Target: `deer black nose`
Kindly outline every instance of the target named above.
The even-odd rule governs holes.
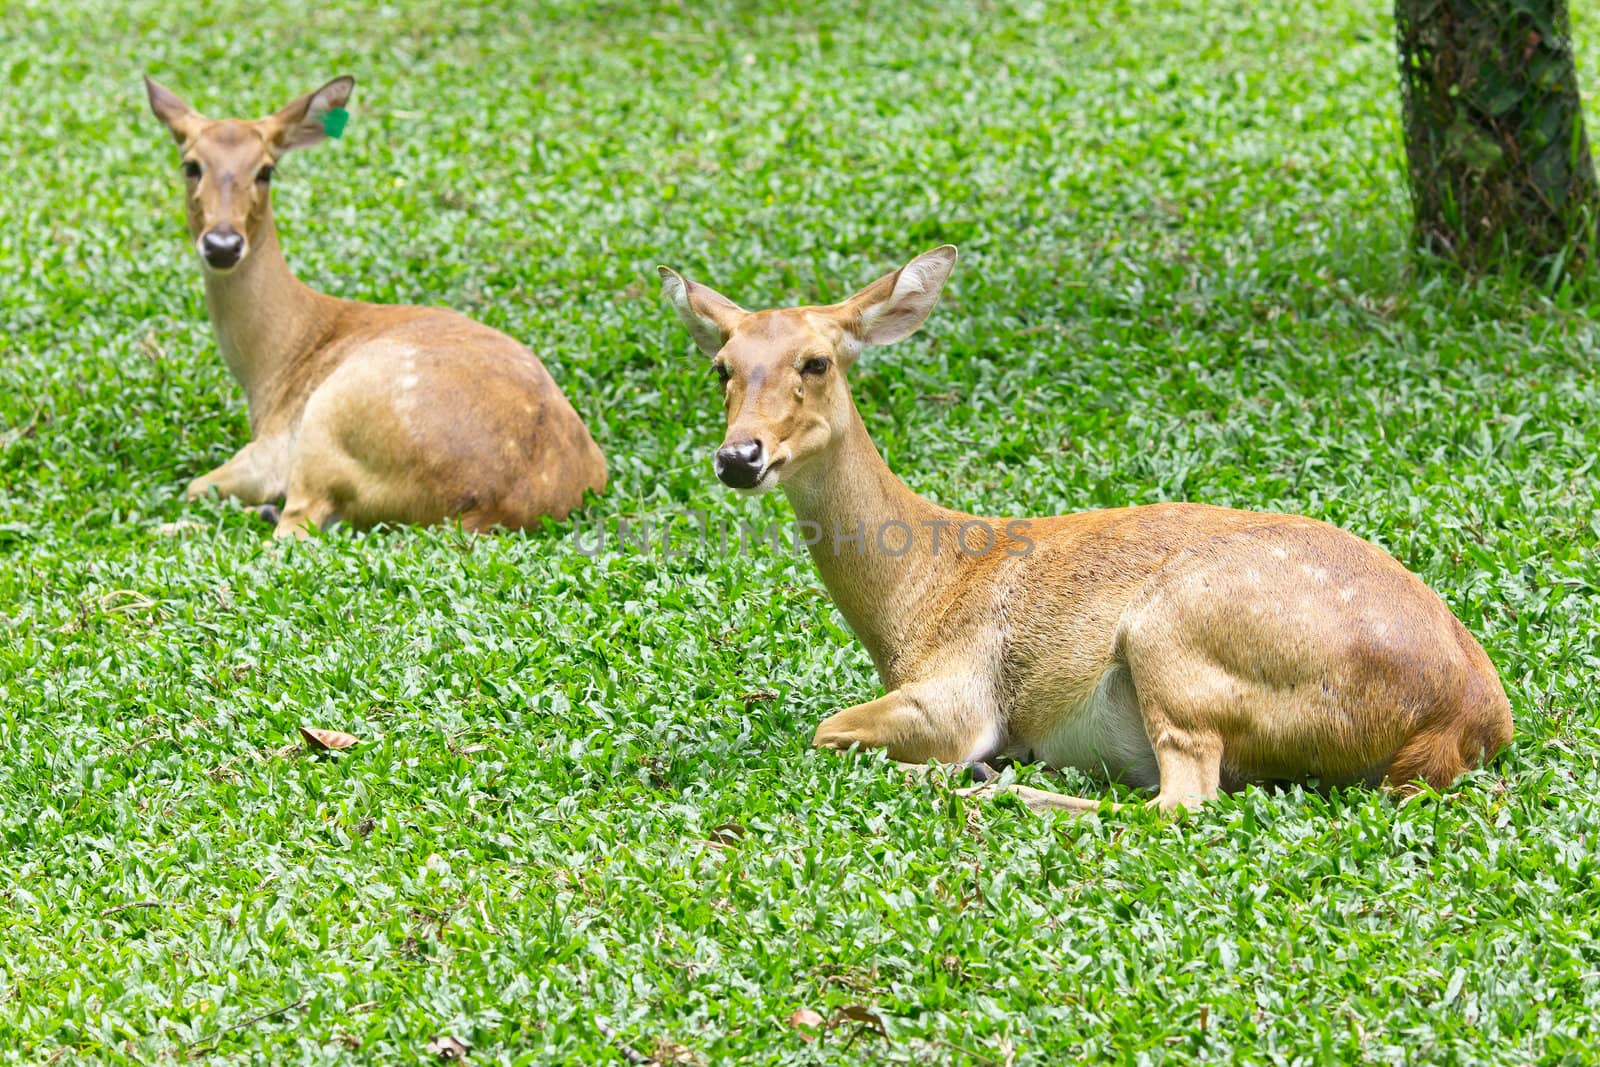
[[[752,439],[741,443],[726,445],[716,451],[714,464],[717,475],[722,482],[730,487],[741,489],[755,487],[764,471],[763,447],[760,441]]]
[[[219,229],[205,233],[200,242],[202,254],[209,265],[218,268],[226,268],[237,264],[242,257],[245,243],[242,235],[230,229]]]

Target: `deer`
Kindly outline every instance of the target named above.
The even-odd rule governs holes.
[[[145,77],[149,106],[177,143],[183,174],[188,231],[203,272],[207,309],[221,355],[246,396],[251,439],[226,462],[187,484],[190,501],[214,493],[260,508],[278,536],[303,536],[341,521],[353,527],[457,521],[468,531],[537,527],[546,515],[560,521],[581,505],[586,491],[604,492],[607,462],[583,422],[536,355],[513,338],[450,309],[365,303],[324,295],[299,281],[284,261],[272,213],[271,187],[284,154],[341,134],[355,80],[345,75],[257,120],[207,119],[167,88]]]
[[[1430,588],[1379,546],[1314,518],[1177,502],[1104,509],[1037,519],[986,518],[947,509],[917,495],[891,472],[872,441],[852,397],[847,374],[865,348],[901,342],[926,322],[956,263],[957,250],[947,244],[921,255],[836,304],[751,311],[663,265],[662,292],[718,376],[727,431],[712,460],[719,481],[744,495],[783,490],[826,589],[875,665],[884,695],[827,716],[811,739],[819,749],[879,749],[903,766],[968,765],[979,783],[963,794],[1012,794],[1030,809],[1088,813],[1123,806],[995,778],[989,760],[1036,761],[1156,792],[1148,802],[1164,813],[1189,810],[1250,783],[1303,783],[1315,788],[1384,784],[1403,798],[1445,789],[1510,743],[1513,720],[1504,687],[1483,648]]]

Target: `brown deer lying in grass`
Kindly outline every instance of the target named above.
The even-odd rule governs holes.
[[[947,245],[918,257],[839,304],[751,312],[663,267],[663,290],[720,377],[728,430],[714,462],[723,483],[753,494],[781,485],[800,519],[818,533],[809,549],[836,604],[874,659],[886,694],[823,720],[813,743],[830,748],[878,747],[899,761],[962,763],[1004,756],[1099,772],[1136,786],[1157,788],[1161,810],[1204,802],[1223,788],[1251,781],[1389,782],[1401,788],[1444,787],[1508,743],[1513,725],[1504,689],[1484,651],[1436,595],[1388,554],[1362,539],[1311,518],[1174,503],[1028,520],[982,519],[933,505],[907,489],[883,463],[854,406],[845,373],[866,346],[895,343],[915,331],[929,315],[954,265],[957,250]],[[1096,801],[1016,786],[1029,806],[1095,810]]]
[[[294,278],[281,253],[271,210],[270,181],[282,155],[340,132],[354,80],[345,76],[295,100],[269,117],[253,121],[204,118],[164,87],[146,78],[150,106],[180,146],[189,230],[202,264],[210,316],[222,355],[246,393],[253,439],[226,463],[188,485],[190,499],[214,490],[250,505],[285,500],[276,533],[297,535],[337,520],[359,527],[380,523],[432,523],[457,517],[467,529],[532,526],[546,515],[562,518],[581,504],[585,490],[604,490],[606,463],[585,426],[538,359],[516,340],[450,310],[344,301],[315,292]]]

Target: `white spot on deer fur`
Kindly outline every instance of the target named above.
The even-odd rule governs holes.
[[[1284,548],[1280,546],[1274,546],[1271,550],[1273,556],[1279,559],[1288,559],[1288,551]]]
[[[1355,596],[1355,591],[1353,587],[1346,587],[1341,589],[1339,595],[1342,602],[1347,603],[1351,602]]]
[[[1326,583],[1328,579],[1329,574],[1326,568],[1320,566],[1306,565],[1301,569],[1313,580],[1318,583]]]
[[[399,379],[399,386],[404,390],[409,390],[415,388],[419,382],[419,377],[414,374],[406,374]]]

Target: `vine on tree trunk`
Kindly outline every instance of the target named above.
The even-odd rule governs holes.
[[[1396,0],[1396,19],[1405,113],[1405,134],[1418,245],[1476,271],[1510,256],[1577,272],[1590,265],[1596,249],[1597,196],[1595,172],[1585,134],[1565,0]]]

